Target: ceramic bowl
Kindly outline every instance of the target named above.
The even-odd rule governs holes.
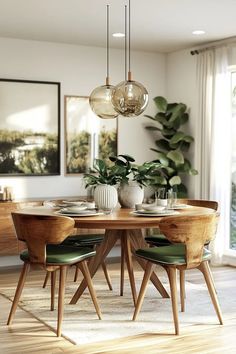
[[[165,206],[154,205],[150,204],[151,205],[143,205],[143,209],[147,211],[150,211],[157,212],[161,211],[165,209]]]

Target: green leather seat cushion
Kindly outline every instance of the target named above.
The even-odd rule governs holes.
[[[47,245],[46,248],[46,263],[49,264],[74,264],[90,257],[94,256],[96,252],[92,250],[90,249],[92,248],[78,248],[71,246],[51,245]],[[23,250],[20,255],[21,260],[25,261],[29,261],[29,255],[28,250]]]
[[[142,249],[137,250],[136,252],[137,256],[139,256],[147,260],[148,260],[159,263],[179,265],[184,264],[186,264],[185,255],[186,251],[185,246],[184,244],[176,244],[174,245],[165,246],[161,247],[157,247]],[[203,256],[203,260],[209,260],[211,256],[211,252],[209,250],[205,249],[204,248]]]
[[[169,245],[171,244],[169,240],[162,234],[156,234],[158,235],[153,235],[145,237],[145,241],[148,243],[150,243],[156,245],[156,246]]]
[[[74,244],[77,246],[91,246],[99,244],[102,242],[104,236],[102,233],[101,235],[97,234],[90,234],[86,235],[76,235],[70,236],[64,240],[62,244],[65,245],[70,245]]]

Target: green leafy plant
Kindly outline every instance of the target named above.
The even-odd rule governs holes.
[[[121,154],[117,156],[110,156],[109,159],[113,164],[108,163],[103,160],[99,159],[94,159],[93,169],[92,173],[88,173],[84,174],[85,187],[94,186],[101,184],[115,185],[118,184],[127,184],[130,180],[135,181],[141,186],[156,185],[165,184],[167,183],[164,177],[160,176],[159,170],[164,166],[159,162],[145,162],[141,165],[135,164],[135,159],[129,155],[123,155]]]
[[[161,167],[163,167],[161,163],[152,161],[150,162],[145,162],[141,165],[135,164],[135,159],[129,155],[117,155],[119,156],[109,157],[109,158],[114,164],[112,169],[114,173],[120,177],[120,183],[123,184],[128,183],[130,180],[135,181],[141,186],[155,185],[159,183],[160,184],[165,184],[167,183],[164,177],[160,176],[160,172],[159,171]]]
[[[99,159],[95,159],[93,164],[94,174],[92,173],[88,173],[84,174],[83,178],[85,182],[85,188],[86,188],[90,186],[95,186],[101,184],[116,185],[120,180],[121,179],[119,175],[116,175],[115,171],[114,171],[112,166],[108,166],[103,160]]]
[[[159,132],[160,138],[155,141],[156,148],[150,148],[157,153],[157,159],[153,161],[162,164],[159,170],[159,174],[163,181],[166,180],[166,189],[173,188],[178,191],[178,197],[185,197],[187,194],[187,189],[182,180],[182,175],[194,175],[198,174],[198,171],[192,167],[190,161],[183,155],[188,151],[191,144],[194,140],[193,137],[180,130],[181,126],[188,122],[189,118],[186,105],[182,103],[168,103],[164,97],[158,96],[153,98],[158,110],[157,114],[153,117],[145,114],[145,116],[155,122],[155,126],[151,125],[145,127],[148,131]],[[163,185],[164,183],[159,183]]]

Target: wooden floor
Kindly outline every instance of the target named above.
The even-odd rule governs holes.
[[[180,336],[170,335],[146,335],[139,335],[119,340],[106,341],[102,343],[83,346],[76,346],[65,338],[57,338],[53,332],[27,312],[18,307],[12,327],[5,326],[11,302],[2,296],[0,296],[0,354],[27,354],[32,353],[36,354],[41,353],[52,354],[67,353],[96,354],[100,353],[123,354],[133,353],[137,354],[141,353],[150,354],[162,353],[171,354],[188,354],[192,353],[199,354],[218,354],[223,353],[232,354],[236,353],[236,316],[222,326],[202,325],[189,327],[185,327],[183,332]],[[217,286],[217,281],[230,279],[232,282],[232,286],[236,286],[236,268],[224,267],[212,268]],[[0,277],[0,287],[15,285],[18,279],[19,269],[1,271]],[[202,283],[202,278],[200,272],[194,270],[187,272],[187,280],[196,283]],[[41,271],[30,272],[29,282],[42,284],[43,274]],[[108,266],[111,277],[117,277],[119,273],[119,264],[109,264]],[[98,277],[103,276],[99,271]]]

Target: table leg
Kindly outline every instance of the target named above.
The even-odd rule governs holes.
[[[143,237],[142,233],[143,232],[139,229],[135,230],[127,230],[129,233],[129,237],[133,254],[135,255],[135,250],[139,249],[140,248],[147,248],[148,246]],[[169,294],[167,292],[159,279],[155,273],[156,272],[152,272],[150,279],[163,298],[169,298]],[[147,261],[139,257],[135,257],[137,261],[144,270],[146,269],[146,265]]]
[[[92,278],[96,272],[98,268],[102,262],[106,257],[115,244],[119,236],[120,231],[116,230],[106,230],[103,241],[99,247],[97,247],[96,254],[91,260],[91,262],[89,262],[89,270]],[[72,298],[70,302],[70,304],[76,304],[78,300],[83,293],[87,286],[86,280],[84,278],[83,280],[75,293]]]
[[[132,256],[131,245],[130,241],[129,234],[128,230],[124,230],[121,237],[123,238],[123,244],[125,255],[127,267],[128,272],[129,276],[130,283],[132,294],[134,305],[136,305],[137,300],[137,296],[135,283],[133,267]]]
[[[120,241],[121,255],[121,260],[120,277],[120,296],[123,296],[124,290],[124,279],[125,265],[125,261],[124,244],[123,239],[124,238],[120,237]]]

